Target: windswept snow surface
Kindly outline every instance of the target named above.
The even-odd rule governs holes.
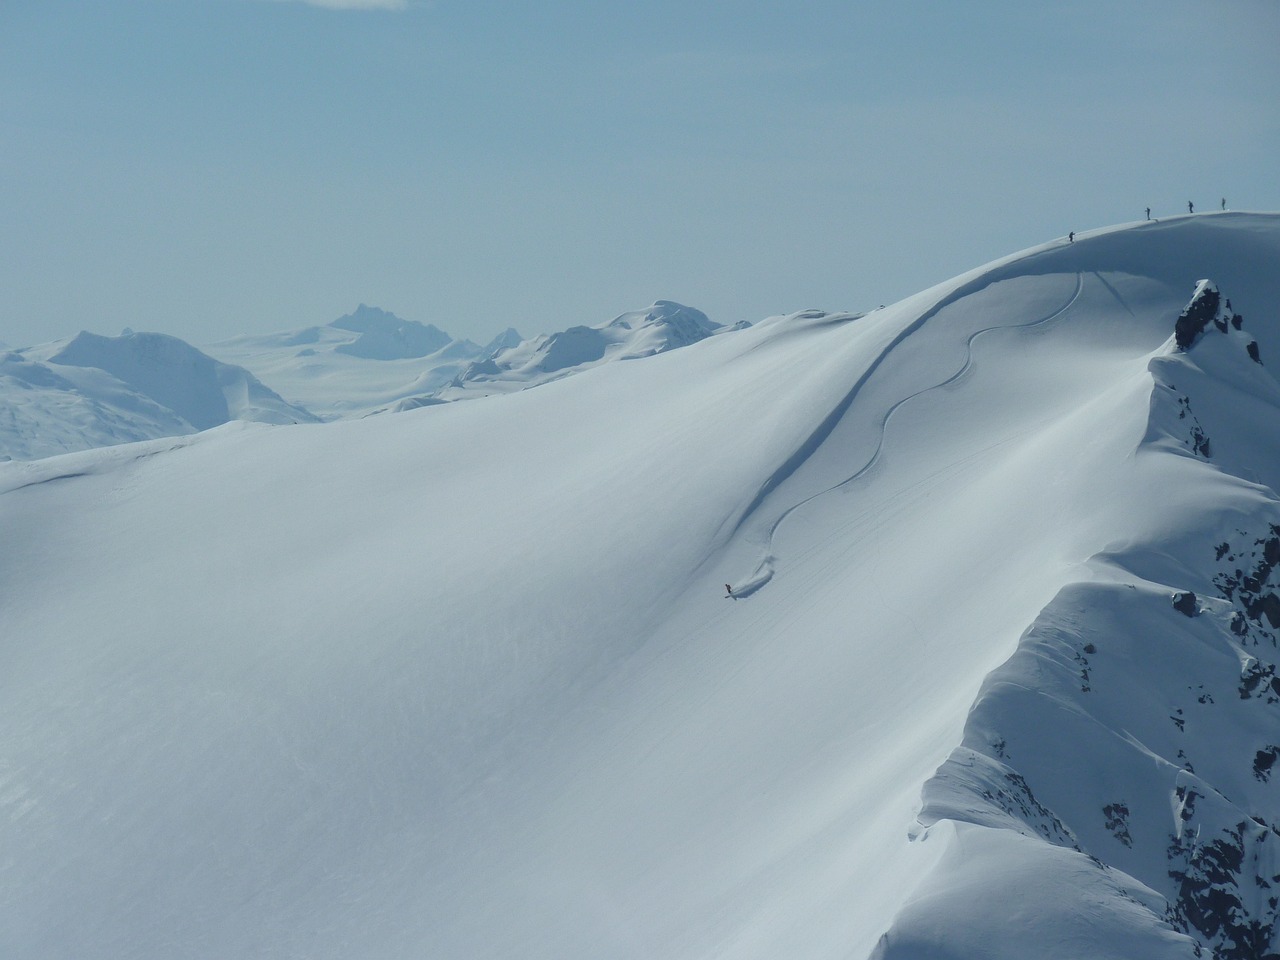
[[[508,395],[302,429],[229,424],[195,436],[0,466],[4,636],[0,640],[0,955],[90,958],[862,958],[1187,957],[1227,941],[1188,905],[1215,883],[1188,847],[1245,817],[1242,882],[1270,871],[1280,808],[1263,745],[1276,745],[1268,557],[1280,461],[1271,371],[1243,355],[1246,333],[1209,330],[1183,354],[1173,341],[1174,323],[1203,278],[1232,300],[1264,362],[1280,349],[1280,216],[1222,214],[1119,227],[1028,250],[866,316],[798,314]],[[1265,920],[1267,891],[1254,883],[1245,913]],[[1174,591],[1195,591],[1199,617],[1173,609]]]

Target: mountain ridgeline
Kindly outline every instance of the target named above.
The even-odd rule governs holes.
[[[525,341],[510,332],[483,348],[365,306],[334,324],[225,342],[204,353],[153,335],[75,340],[2,355],[11,435],[92,439],[146,416],[152,439],[0,463],[0,658],[0,897],[0,956],[366,960],[421,958],[825,960],[1271,960],[1280,955],[1280,495],[1280,215],[1221,212],[1093,230],[1022,251],[867,314],[806,311],[727,328],[673,302]],[[270,423],[225,421],[250,405]]]
[[[1276,678],[1280,608],[1280,511],[1270,492],[1280,475],[1275,453],[1280,386],[1260,364],[1257,344],[1212,282],[1201,280],[1186,308],[1171,322],[1172,342],[1149,361],[1152,384],[1149,424],[1137,456],[1158,447],[1180,459],[1180,474],[1226,480],[1234,489],[1180,519],[1179,544],[1150,539],[1094,556],[1099,579],[1066,585],[1030,625],[1013,656],[987,678],[966,724],[963,742],[925,787],[920,823],[926,827],[945,820],[1001,830],[1078,855],[1082,870],[1096,872],[1095,885],[1138,897],[1125,885],[1135,881],[1157,896],[1141,900],[1156,918],[1190,939],[1182,953],[1233,960],[1265,960],[1280,948],[1280,803],[1269,777],[1280,748],[1280,678]],[[889,931],[876,955],[885,958],[931,955],[910,932]]]
[[[116,338],[83,332],[72,339],[7,353],[0,361],[0,397],[7,401],[10,413],[0,424],[0,458],[26,460],[119,443],[189,434],[236,420],[274,424],[314,422],[405,410],[520,389],[567,376],[611,360],[641,357],[687,345],[721,329],[700,312],[669,301],[659,301],[646,311],[629,312],[598,326],[576,326],[526,342],[510,327],[485,346],[454,338],[433,325],[406,320],[366,304],[328,324],[274,334],[241,337],[201,350],[165,334],[127,332]],[[287,402],[263,380],[291,398]]]

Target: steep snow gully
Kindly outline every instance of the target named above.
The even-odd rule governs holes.
[[[1223,213],[1112,227],[1023,252],[866,315],[795,313],[632,362],[606,364],[531,390],[319,425],[233,424],[186,436],[0,466],[0,957],[106,960],[635,960],[1080,960],[1274,959],[1280,880],[1280,395],[1268,361],[1280,355],[1280,215]],[[1184,351],[1173,338],[1182,311],[1209,322]]]

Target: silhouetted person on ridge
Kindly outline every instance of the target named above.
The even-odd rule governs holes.
[[[1188,200],[1188,207],[1189,213],[1194,213],[1194,206],[1192,202]]]
[[[1149,221],[1151,218],[1151,209],[1148,205],[1148,207],[1146,207],[1146,219]]]
[[[1225,198],[1222,198],[1221,203],[1221,207],[1222,211],[1225,211],[1226,207],[1226,202]]]
[[[1069,242],[1073,243],[1074,241],[1074,231],[1069,232]]]

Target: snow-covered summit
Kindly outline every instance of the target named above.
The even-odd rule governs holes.
[[[84,331],[46,357],[49,364],[93,368],[105,371],[175,413],[200,431],[237,418],[272,423],[314,422],[315,418],[306,411],[289,404],[243,368],[219,362],[178,338],[158,333],[133,333],[108,338]]]
[[[390,360],[423,358],[453,343],[453,338],[433,325],[404,320],[382,309],[361,304],[355,311],[332,322],[331,327],[357,332],[359,336],[354,341],[338,344],[333,348],[337,352],[374,360]]]
[[[518,346],[524,339],[514,327],[508,327],[489,342],[484,348],[484,356],[492,356],[503,350]]]
[[[700,311],[668,300],[659,300],[647,309],[624,313],[606,322],[592,326],[572,326],[562,331],[539,336],[499,351],[485,359],[473,363],[436,396],[450,400],[522,389],[595,367],[602,363],[650,356],[695,343],[721,330],[721,326],[712,322]]]
[[[713,322],[699,310],[669,300],[658,300],[646,310],[623,313],[609,322],[605,328],[629,331],[631,335],[624,338],[627,342],[624,357],[646,356],[694,343],[719,331],[721,326]]]

